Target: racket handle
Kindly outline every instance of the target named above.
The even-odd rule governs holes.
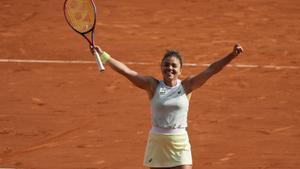
[[[102,62],[98,52],[95,50],[94,55],[95,55],[97,64],[100,71],[101,72],[105,70],[105,68]]]

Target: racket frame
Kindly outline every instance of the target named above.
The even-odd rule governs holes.
[[[96,8],[95,4],[93,0],[88,0],[91,4],[93,8],[93,13],[94,17],[93,26],[88,30],[84,32],[81,32],[75,29],[72,25],[67,18],[66,9],[66,3],[70,0],[65,0],[63,7],[65,20],[66,20],[68,24],[73,30],[81,35],[86,39],[90,46],[90,47],[94,52],[94,56],[96,57],[96,61],[100,72],[104,71],[105,69],[105,68],[101,60],[99,53],[95,50],[94,39],[94,35],[96,23]],[[90,39],[85,35],[90,34]]]

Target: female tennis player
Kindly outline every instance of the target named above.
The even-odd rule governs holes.
[[[181,56],[177,51],[171,50],[166,52],[161,62],[161,72],[163,76],[163,80],[158,80],[151,76],[144,76],[131,69],[102,50],[98,47],[94,48],[101,54],[101,58],[103,62],[110,65],[112,69],[124,76],[136,86],[147,91],[151,103],[152,123],[152,127],[150,131],[146,148],[144,160],[144,165],[152,169],[156,168],[169,169],[192,169],[192,161],[191,148],[188,135],[186,130],[187,124],[189,101],[191,97],[192,91],[200,87],[211,77],[220,71],[243,51],[243,49],[238,43],[233,47],[233,51],[223,58],[213,63],[205,70],[195,75],[190,76],[183,80],[179,80],[179,77],[182,71],[182,60]]]

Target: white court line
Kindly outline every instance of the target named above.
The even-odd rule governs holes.
[[[0,59],[0,63],[34,63],[53,64],[95,64],[95,61],[91,61],[75,60],[37,60],[13,59]],[[243,64],[228,64],[227,67],[247,68],[255,68],[274,69],[299,69],[300,67],[298,66],[289,66],[269,65],[263,65]],[[153,65],[156,63],[150,62],[124,62],[125,64],[132,65]],[[211,64],[205,64],[207,63],[202,64],[192,63],[184,63],[184,66],[192,67],[196,67],[200,66],[203,67],[207,67]]]
[[[94,61],[90,61],[74,60],[33,60],[17,59],[0,59],[0,62],[5,63],[5,62],[8,63],[48,63],[65,64],[90,64],[95,63]]]

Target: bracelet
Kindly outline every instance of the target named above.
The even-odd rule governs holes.
[[[104,51],[100,57],[104,64],[106,62],[110,59],[110,55],[107,53],[105,52]]]

